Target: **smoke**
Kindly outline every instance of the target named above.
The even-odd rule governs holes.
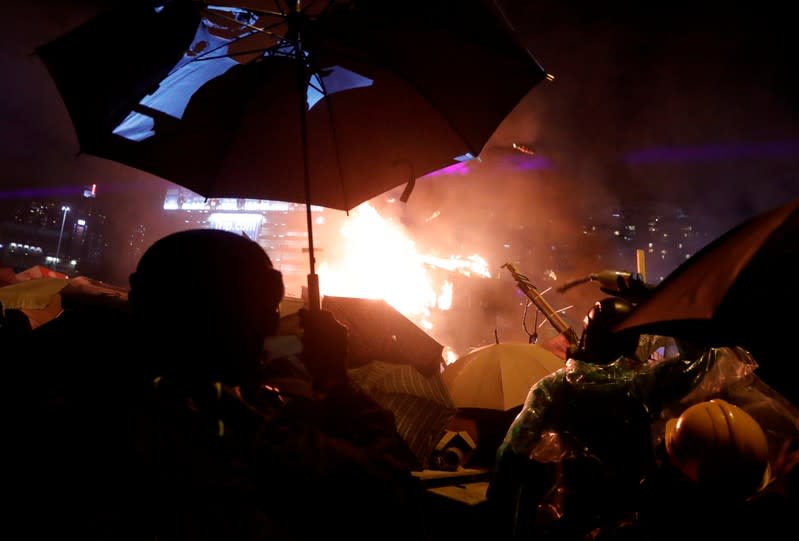
[[[521,326],[520,297],[499,267],[506,261],[517,263],[539,289],[605,269],[636,270],[636,249],[647,248],[645,229],[649,220],[680,220],[694,232],[683,251],[694,252],[741,221],[799,195],[796,104],[791,98],[797,86],[787,57],[785,26],[765,17],[727,10],[723,13],[662,14],[640,13],[632,3],[615,12],[606,12],[607,6],[570,8],[557,3],[517,2],[506,2],[506,12],[538,60],[555,78],[534,88],[497,131],[478,160],[448,174],[432,175],[419,181],[407,204],[391,209],[424,249],[446,253],[481,253],[505,288],[496,289],[486,302],[496,314],[490,321],[513,319],[512,325]],[[550,292],[546,296],[555,307],[571,306],[569,320],[578,324],[592,303],[605,295],[592,283],[561,294]],[[640,227],[638,240],[621,247],[611,235],[590,237],[582,233],[587,224],[612,224],[611,213],[618,210]],[[653,283],[675,268],[680,260],[662,260],[656,251],[648,254]],[[532,148],[536,156],[524,156],[513,149],[513,142]],[[775,31],[767,38],[757,34],[763,26]]]
[[[634,271],[636,242],[622,249],[612,236],[583,235],[585,225],[608,225],[611,211],[623,208],[640,222],[680,209],[696,233],[695,250],[741,221],[799,195],[798,73],[794,68],[793,19],[779,7],[761,3],[759,12],[726,4],[723,11],[670,3],[668,11],[654,12],[648,4],[504,0],[503,11],[529,49],[554,80],[538,84],[495,132],[478,161],[466,163],[460,170],[420,179],[407,203],[386,203],[386,197],[374,199],[375,208],[403,224],[424,253],[436,254],[480,254],[490,263],[493,280],[472,294],[470,309],[485,316],[480,333],[490,337],[497,320],[525,340],[520,330],[524,301],[500,265],[512,261],[541,290],[607,268]],[[0,78],[0,112],[4,119],[2,158],[3,184],[9,190],[33,187],[97,184],[122,241],[133,224],[146,224],[150,241],[174,227],[159,210],[168,182],[91,156],[80,156],[67,112],[33,49],[83,21],[106,2],[49,2],[41,0],[4,5],[7,23],[0,38],[0,69],[11,76]],[[567,313],[577,323],[601,292],[589,283],[560,295],[553,290],[545,295],[555,308],[574,305]],[[131,263],[116,257],[117,275],[126,276]],[[532,149],[534,156],[513,149],[514,142]]]

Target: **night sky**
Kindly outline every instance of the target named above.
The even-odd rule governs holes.
[[[729,5],[723,9],[697,8],[697,3],[577,2],[506,0],[501,3],[507,17],[537,60],[556,79],[537,85],[500,127],[484,150],[484,160],[464,174],[424,178],[408,202],[409,221],[440,205],[454,229],[466,227],[469,214],[457,211],[486,207],[497,208],[505,220],[524,222],[535,214],[537,221],[558,222],[561,229],[573,229],[592,209],[611,204],[639,207],[665,203],[685,208],[716,235],[747,217],[799,195],[799,87],[795,67],[795,30],[787,11],[775,2],[759,2],[746,8]],[[0,153],[0,196],[3,200],[69,192],[95,182],[118,222],[156,216],[168,183],[148,174],[78,152],[77,141],[64,106],[41,61],[33,53],[34,48],[73,28],[110,1],[54,0],[7,0],[3,6],[4,24],[0,39],[0,114],[2,118]],[[531,146],[537,154],[531,158],[510,149],[515,141]],[[399,9],[423,9],[424,3],[397,2]]]

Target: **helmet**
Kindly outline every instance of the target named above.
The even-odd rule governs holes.
[[[755,419],[742,409],[721,399],[713,399],[690,406],[678,418],[669,420],[666,425],[665,444],[668,458],[685,476],[712,489],[717,489],[731,495],[746,497],[754,494],[768,482],[770,475],[768,456],[768,444],[764,431]]]
[[[229,231],[210,229],[190,229],[168,235],[158,240],[144,252],[130,280],[129,304],[137,312],[147,312],[147,316],[157,316],[165,311],[163,307],[169,303],[182,307],[181,318],[166,314],[171,327],[187,322],[186,328],[199,330],[200,325],[210,322],[209,314],[223,316],[209,325],[209,331],[219,330],[224,325],[240,326],[250,323],[262,327],[258,331],[264,334],[274,332],[277,322],[274,317],[284,293],[281,273],[273,268],[270,258],[260,245],[246,237]]]
[[[582,334],[574,357],[580,360],[597,364],[609,364],[621,356],[634,357],[639,339],[639,334],[619,333],[613,333],[612,328],[626,317],[633,310],[633,304],[628,300],[618,297],[609,297],[596,302],[584,319]]]
[[[282,274],[272,266],[271,260],[260,245],[246,237],[229,231],[210,229],[191,229],[170,234],[158,240],[145,251],[130,278],[129,304],[135,320],[149,338],[157,343],[165,361],[162,370],[198,377],[207,377],[233,385],[238,384],[257,368],[265,337],[275,332],[279,322],[279,305],[284,293]],[[173,307],[179,307],[179,315],[175,314]]]

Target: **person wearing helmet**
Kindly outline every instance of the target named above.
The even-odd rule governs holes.
[[[633,309],[634,305],[628,300],[618,297],[608,297],[596,302],[586,315],[583,321],[583,330],[577,347],[569,352],[573,358],[589,363],[601,365],[607,365],[622,356],[634,358],[640,335],[634,333],[618,334],[612,332],[613,327],[624,319]]]
[[[145,252],[131,278],[130,305],[142,339],[152,345],[157,386],[142,418],[144,450],[139,456],[150,485],[149,504],[157,537],[204,539],[315,539],[324,534],[346,534],[349,539],[370,539],[377,521],[394,522],[398,513],[406,520],[385,535],[387,539],[412,538],[422,524],[415,506],[421,490],[409,470],[407,445],[397,431],[394,416],[347,378],[347,329],[327,310],[302,310],[302,350],[298,355],[311,380],[311,390],[299,396],[278,386],[279,400],[274,400],[272,385],[265,386],[264,376],[274,370],[271,356],[263,354],[265,339],[278,331],[279,305],[284,293],[282,277],[260,245],[244,236],[221,230],[198,229],[174,233],[157,241]],[[337,498],[339,487],[347,485],[355,494],[345,499]],[[349,511],[355,507],[367,517],[356,521]],[[179,318],[168,308],[167,303],[182,310]]]
[[[304,314],[302,364],[313,379],[313,394],[297,397],[281,390],[278,400],[262,380],[274,359],[264,350],[265,338],[277,331],[283,288],[282,277],[259,244],[234,232],[206,229],[180,231],[159,239],[146,250],[131,277],[125,318],[112,319],[94,306],[88,313],[109,320],[101,329],[115,340],[85,340],[76,351],[76,361],[63,370],[71,377],[53,393],[37,387],[37,402],[26,417],[36,435],[19,444],[26,484],[31,486],[22,499],[39,521],[20,516],[33,537],[201,539],[317,539],[323,534],[371,540],[377,522],[396,524],[385,538],[415,538],[422,519],[414,506],[423,493],[404,460],[410,453],[397,430],[393,415],[347,379],[347,330],[326,310]],[[39,370],[49,366],[36,357],[31,364]],[[340,498],[341,486],[349,486],[352,496]],[[354,515],[361,510],[368,519]]]
[[[279,319],[278,307],[284,293],[282,276],[261,246],[246,237],[228,231],[208,229],[193,229],[170,234],[158,240],[145,251],[130,278],[129,302],[137,332],[143,345],[150,346],[153,374],[183,385],[204,385],[209,382],[220,382],[227,385],[240,386],[257,380],[265,337],[276,332]]]

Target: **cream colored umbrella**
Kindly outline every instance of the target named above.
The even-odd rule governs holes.
[[[549,351],[538,345],[523,343],[496,343],[476,349],[460,358],[445,368],[442,377],[457,408],[475,408],[505,411],[523,404],[531,387],[545,376],[565,366],[565,361]]]

